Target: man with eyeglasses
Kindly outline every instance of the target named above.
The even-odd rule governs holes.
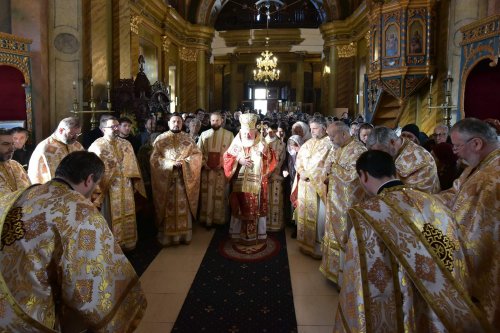
[[[129,251],[135,249],[137,241],[137,231],[134,193],[137,192],[146,199],[146,194],[139,167],[134,152],[133,148],[129,141],[119,137],[119,122],[115,117],[111,117],[100,121],[100,128],[103,133],[103,137],[94,141],[88,150],[99,156],[106,166],[104,174],[95,192],[97,197],[94,200],[94,204],[101,207],[101,212],[106,219],[118,243],[124,251]]]
[[[468,166],[454,183],[452,188],[437,195],[451,209],[464,237],[466,261],[470,269],[471,275],[469,282],[469,293],[486,312],[489,320],[496,327],[500,327],[500,202],[500,144],[494,129],[485,122],[474,118],[466,118],[455,124],[451,130],[451,137],[454,153],[465,162]]]
[[[13,155],[15,150],[15,143],[13,137],[12,130],[8,130],[0,127],[0,195],[1,195],[13,192],[23,188],[27,188],[30,184],[27,174],[22,165],[13,159]]]
[[[43,183],[51,180],[57,167],[62,159],[71,152],[84,150],[83,146],[76,140],[81,134],[81,126],[79,118],[73,117],[69,117],[61,120],[55,132],[49,137],[39,143],[35,149],[30,159],[28,167],[28,175],[32,184]]]
[[[436,142],[436,144],[443,143],[447,141],[448,137],[449,130],[447,126],[445,125],[437,125],[434,130],[434,134]]]

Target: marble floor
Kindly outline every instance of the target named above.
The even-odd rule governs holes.
[[[193,232],[193,240],[191,244],[167,248],[161,251],[141,277],[141,282],[147,297],[148,306],[145,316],[136,332],[143,333],[167,333],[171,330],[193,280],[214,232],[199,226],[195,226]],[[328,333],[332,331],[338,297],[338,293],[332,284],[325,279],[318,269],[320,262],[300,253],[297,242],[290,237],[291,230],[287,228],[287,246],[296,315],[299,333]]]

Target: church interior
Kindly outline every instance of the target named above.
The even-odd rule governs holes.
[[[34,145],[52,133],[61,119],[77,115],[83,122],[83,132],[96,127],[100,113],[109,112],[132,119],[137,130],[152,113],[160,118],[169,113],[193,113],[197,110],[233,112],[258,109],[262,112],[300,112],[340,117],[346,111],[352,120],[361,115],[367,123],[396,128],[412,123],[429,135],[440,123],[449,126],[466,117],[499,119],[500,93],[500,0],[150,0],[0,0],[0,126],[22,126],[31,132],[30,140]],[[173,327],[214,231],[195,226],[192,245],[161,251],[140,278],[150,306],[137,332],[169,332]],[[318,261],[302,255],[287,229],[288,256],[298,332],[332,332],[338,292],[318,271]],[[265,80],[258,75],[257,57],[273,64]]]

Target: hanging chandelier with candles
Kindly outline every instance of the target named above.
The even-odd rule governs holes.
[[[273,53],[268,50],[268,46],[269,38],[268,33],[269,25],[269,21],[271,17],[271,4],[274,4],[275,10],[279,10],[279,7],[284,5],[281,1],[275,0],[259,0],[256,4],[258,15],[259,16],[262,9],[265,8],[266,22],[266,35],[265,50],[261,53],[261,57],[256,59],[256,69],[253,70],[254,78],[255,81],[263,81],[266,85],[270,81],[279,80],[280,71],[277,67],[277,62],[278,60],[276,56],[273,56]]]

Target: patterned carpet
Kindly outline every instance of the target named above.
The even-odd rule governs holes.
[[[260,332],[297,332],[297,328],[286,246],[285,232],[273,233],[270,240],[263,248],[268,248],[267,254],[262,256],[256,248],[245,251],[233,247],[234,252],[240,255],[234,256],[223,248],[228,249],[228,229],[218,229],[215,233],[171,332],[229,332],[233,333]],[[253,261],[251,256],[256,256]]]

